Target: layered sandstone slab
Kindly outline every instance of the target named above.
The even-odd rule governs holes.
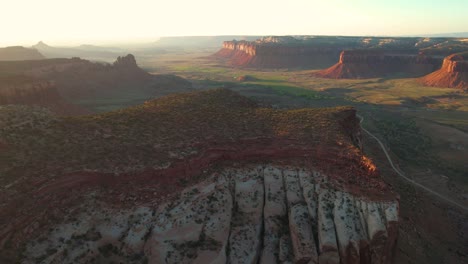
[[[466,90],[468,89],[468,56],[465,52],[461,54],[454,54],[449,56],[444,59],[442,67],[438,70],[420,79],[420,82],[428,86],[442,87],[455,88]]]
[[[398,73],[402,73],[409,76],[422,76],[435,70],[441,63],[440,59],[433,57],[408,53],[401,51],[363,50],[347,50],[341,52],[339,62],[331,67],[314,73],[315,76],[323,78],[342,79],[357,79],[383,77]]]
[[[89,208],[76,219],[59,224],[44,234],[47,239],[34,240],[27,244],[25,263],[35,263],[39,258],[46,263],[86,263],[101,260],[105,257],[117,261],[128,263],[203,263],[295,263],[390,263],[397,236],[395,227],[398,222],[398,201],[394,198],[379,200],[364,196],[357,196],[349,192],[332,189],[326,182],[327,176],[306,168],[269,164],[251,165],[240,168],[227,167],[212,175],[202,182],[184,190],[177,199],[157,207],[138,206],[132,209],[117,210],[106,208],[105,204],[87,204]],[[319,205],[311,212],[305,200],[313,201]],[[305,199],[309,195],[301,191],[313,186],[311,199]]]

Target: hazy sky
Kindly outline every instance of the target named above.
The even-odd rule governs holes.
[[[200,35],[300,35],[401,35],[462,32],[468,31],[468,0],[287,0],[166,0],[0,0],[0,46],[11,45],[30,45],[40,40],[53,44],[105,43],[113,41],[125,42],[152,41],[161,36]]]

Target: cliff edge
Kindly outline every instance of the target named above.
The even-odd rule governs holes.
[[[221,50],[214,54],[214,57],[226,59],[228,64],[232,66],[239,67],[266,68],[321,68],[330,66],[338,57],[340,49],[333,47],[321,47],[309,46],[305,44],[301,44],[277,41],[260,42],[246,41],[225,41]]]
[[[4,249],[3,258],[11,261],[20,252],[24,263],[80,263],[99,262],[107,259],[127,263],[261,263],[284,262],[307,263],[391,263],[398,233],[399,196],[383,182],[376,167],[360,150],[360,129],[355,110],[350,107],[286,110],[259,107],[256,103],[231,91],[221,89],[173,95],[147,102],[143,105],[100,115],[65,118],[28,114],[26,110],[17,111],[12,107],[0,112],[0,139],[7,147],[8,164],[0,164],[0,172],[8,176],[2,178],[0,197],[4,202],[0,211],[0,246]]]

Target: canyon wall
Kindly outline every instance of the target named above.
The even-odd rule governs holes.
[[[60,99],[60,95],[59,95],[53,82],[49,81],[32,81],[28,82],[20,84],[21,83],[10,84],[6,83],[2,80],[0,91],[0,104],[40,104],[38,105],[45,104],[52,101],[56,101]]]
[[[303,67],[312,68],[321,68],[330,66],[337,60],[341,49],[333,47],[319,47],[303,45],[293,45],[273,43],[262,43],[243,41],[225,41],[221,50],[213,56],[227,59],[230,65],[239,67],[280,68],[299,68]]]
[[[443,62],[442,67],[438,70],[420,79],[421,83],[427,86],[443,87],[452,88],[457,88],[465,90],[468,90],[468,55],[458,54],[454,54],[445,58]]]
[[[45,80],[37,79],[25,76],[12,76],[0,78],[0,105],[16,104],[20,105],[39,106],[44,107],[58,114],[65,115],[76,115],[89,113],[88,111],[68,102],[60,95],[54,82]]]
[[[360,70],[334,69],[336,71],[353,72],[345,77],[339,77],[340,74],[324,73],[323,76],[331,75],[331,78],[367,78],[365,72],[370,72],[371,77],[402,72],[412,76],[422,76],[437,69],[442,63],[442,55],[454,50],[464,51],[468,49],[464,39],[430,38],[354,37],[310,36],[271,36],[260,38],[254,41],[225,41],[221,50],[216,53],[214,57],[225,59],[229,65],[237,67],[270,68],[302,68],[323,69],[331,66],[339,60],[341,50],[345,52],[345,63],[360,63]],[[367,68],[361,64],[370,64]]]
[[[390,75],[398,73],[402,73],[409,76],[421,76],[426,74],[432,72],[440,66],[441,60],[437,58],[423,55],[416,55],[409,52],[400,51],[380,50],[376,51],[368,50],[348,50],[341,52],[338,63],[331,67],[314,73],[314,75],[324,78],[343,79],[347,78],[354,79],[384,77]]]

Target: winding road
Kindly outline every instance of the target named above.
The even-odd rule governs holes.
[[[367,130],[362,126],[364,119],[362,116],[358,115],[356,116],[360,119],[361,129],[374,139],[377,141],[387,158],[391,166],[396,173],[408,182],[412,184],[417,187],[418,187],[443,200],[467,212],[468,212],[468,207],[465,206],[452,200],[421,184],[405,176],[403,172],[396,168],[396,167],[393,162],[384,145],[377,137]]]

